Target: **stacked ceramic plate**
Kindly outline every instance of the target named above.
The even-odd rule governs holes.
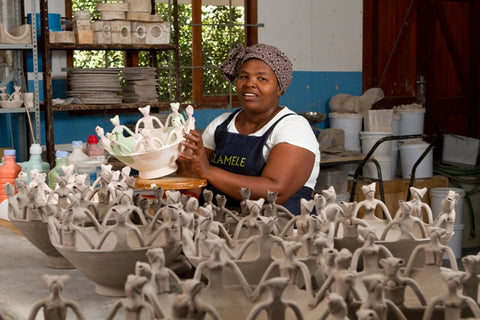
[[[123,95],[123,100],[125,103],[140,102],[154,102],[158,101],[158,96],[156,87],[157,83],[156,77],[157,73],[156,69],[151,67],[131,67],[123,69],[123,78],[124,82]]]
[[[70,89],[67,93],[67,97],[75,97],[81,100],[85,104],[117,104],[122,103],[120,78],[119,77],[119,69],[105,68],[97,68],[93,69],[73,69],[68,79],[68,84]]]

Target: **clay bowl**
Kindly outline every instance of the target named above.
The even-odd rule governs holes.
[[[48,232],[48,224],[40,220],[31,220],[29,221],[16,219],[10,215],[9,218],[12,223],[20,230],[31,243],[46,255],[46,265],[49,267],[59,269],[71,269],[75,268],[51,243]]]
[[[5,108],[18,108],[22,107],[23,103],[23,101],[0,101],[0,107]]]
[[[121,250],[115,250],[115,236],[111,234],[100,249],[91,249],[85,240],[77,233],[75,235],[75,246],[64,245],[59,243],[58,230],[49,229],[51,233],[50,238],[53,246],[87,278],[95,283],[95,292],[100,295],[105,296],[120,297],[125,296],[124,286],[128,275],[135,273],[135,263],[138,261],[147,261],[146,253],[150,248],[162,246],[164,249],[167,267],[172,261],[181,251],[181,247],[166,247],[160,238],[150,246],[141,247],[133,232],[129,232],[128,242],[131,249]],[[80,229],[95,245],[100,242],[101,234],[93,227],[84,227]],[[146,241],[148,237],[144,235],[147,234],[146,226],[137,226]]]
[[[139,173],[139,177],[143,179],[150,179],[159,178],[176,172],[178,168],[176,162],[180,148],[179,144],[183,137],[172,144],[167,144],[161,148],[146,152],[138,153],[134,153],[129,156],[117,154],[113,152],[110,153],[126,165],[137,170]],[[152,135],[156,138],[158,138],[162,141],[166,140],[164,135],[161,129],[152,130]]]
[[[316,124],[320,123],[325,120],[326,116],[327,115],[319,112],[308,111],[310,112],[300,112],[299,114],[306,118],[310,124]]]

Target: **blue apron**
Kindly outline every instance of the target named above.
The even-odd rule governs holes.
[[[214,136],[216,147],[210,159],[210,164],[230,172],[250,176],[260,176],[266,164],[263,154],[263,149],[268,138],[275,127],[283,118],[294,114],[293,113],[287,114],[278,119],[262,136],[252,136],[229,132],[227,127],[234,117],[241,109],[237,109],[222,123],[216,128]],[[312,199],[312,189],[304,186],[283,204],[281,204],[294,214],[300,214],[300,201],[303,197],[308,200]],[[227,205],[230,207],[239,207],[239,201],[227,196]],[[224,194],[209,184],[208,188],[216,194]]]

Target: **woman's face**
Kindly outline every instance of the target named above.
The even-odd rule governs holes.
[[[281,93],[276,76],[272,69],[263,61],[256,59],[246,60],[239,73],[236,83],[236,89],[242,106],[251,111],[264,111],[278,106],[278,101]]]

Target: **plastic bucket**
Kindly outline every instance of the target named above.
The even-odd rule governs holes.
[[[414,165],[427,148],[430,145],[422,141],[421,141],[417,143],[404,143],[399,145],[400,157],[401,161],[402,173],[402,177],[405,179],[409,179]],[[432,148],[417,167],[415,174],[415,178],[431,178],[433,175],[433,148]]]
[[[385,137],[392,136],[392,132],[381,132],[365,131],[361,131],[360,134],[361,146],[361,150],[363,154],[367,154],[379,139],[381,139]],[[387,156],[391,156],[392,148],[391,139],[390,141],[386,141],[380,144],[376,149],[373,154],[375,157],[380,156],[382,157]]]
[[[405,110],[399,111],[400,117],[400,135],[410,135],[423,134],[424,126],[425,109],[423,107],[422,109],[410,110]]]
[[[447,244],[447,246],[451,248],[453,251],[456,259],[460,259],[462,256],[462,251],[463,245],[462,241],[463,237],[464,227],[463,223],[458,225],[454,225],[454,233]],[[443,259],[448,259],[448,255],[444,254]]]
[[[459,194],[460,196],[455,206],[455,210],[456,216],[454,224],[457,225],[463,224],[463,218],[464,198],[466,195],[466,191],[460,188],[438,187],[440,188],[432,188],[429,190],[430,194],[430,200],[433,217],[436,218],[440,214],[442,210],[441,205],[442,200],[446,198],[450,190],[451,190]]]
[[[380,167],[383,182],[384,181],[388,181],[393,179],[392,163],[393,159],[391,156],[375,156],[375,159],[378,163]],[[363,176],[375,179],[378,179],[378,173],[377,168],[373,162],[370,160],[365,163],[363,167]]]
[[[361,151],[360,143],[359,134],[362,129],[363,120],[363,116],[361,114],[351,113],[344,113],[346,114],[338,113],[329,113],[330,124],[330,128],[343,129],[345,133],[345,149],[350,150]]]

